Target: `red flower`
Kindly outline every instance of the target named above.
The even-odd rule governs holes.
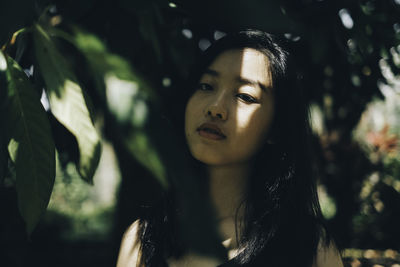
[[[385,123],[385,126],[378,132],[371,132],[367,133],[366,139],[368,143],[370,143],[378,152],[387,153],[395,152],[397,148],[398,140],[399,139],[397,135],[388,133],[389,129],[389,125]]]

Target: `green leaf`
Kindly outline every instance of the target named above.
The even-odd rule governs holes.
[[[86,58],[92,74],[96,82],[96,86],[100,94],[104,97],[110,111],[121,126],[126,126],[127,131],[123,136],[123,141],[132,155],[155,176],[164,188],[168,186],[166,175],[166,171],[158,151],[154,145],[147,128],[149,114],[150,110],[148,107],[150,102],[155,103],[157,100],[151,86],[139,77],[127,60],[117,55],[108,52],[106,46],[94,35],[75,29],[74,43]]]
[[[0,184],[2,184],[3,178],[4,180],[7,164],[8,159],[7,150],[8,139],[7,128],[5,127],[6,109],[7,99],[6,95],[7,91],[7,85],[6,76],[7,64],[6,57],[0,49],[0,126],[3,130],[0,133]]]
[[[88,107],[91,103],[80,86],[75,75],[72,70],[67,61],[59,51],[50,37],[40,25],[36,24],[33,31],[36,58],[45,82],[50,105],[51,111],[57,119],[62,124],[76,137],[80,154],[78,170],[82,178],[91,183],[95,171],[98,165],[101,152],[101,146],[100,139],[92,121],[93,116]]]
[[[48,204],[54,183],[55,175],[55,147],[48,118],[44,109],[40,102],[40,98],[22,69],[12,58],[8,57],[8,67],[7,71],[8,91],[7,118],[7,129],[11,138],[8,148],[10,156],[16,167],[16,182],[19,210],[26,223],[27,231],[30,234],[38,222],[41,216],[45,211]]]
[[[103,42],[96,36],[75,28],[73,37],[64,37],[69,40],[80,50],[87,60],[90,68],[95,76],[99,93],[104,97],[107,77],[114,76],[120,80],[140,85],[139,93],[141,98],[148,99],[152,99],[152,101],[156,101],[156,95],[149,84],[137,74],[137,72],[127,60],[119,56],[108,51]],[[58,35],[65,36],[65,34],[58,33]]]

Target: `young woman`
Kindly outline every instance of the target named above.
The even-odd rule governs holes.
[[[193,80],[195,89],[187,102],[185,114],[185,136],[191,155],[205,167],[209,186],[209,194],[217,216],[219,230],[230,261],[226,263],[188,253],[176,259],[178,249],[168,233],[158,234],[171,228],[161,226],[166,220],[160,219],[136,221],[126,232],[123,239],[117,267],[140,266],[261,266],[338,267],[343,265],[339,254],[323,226],[308,149],[309,126],[307,109],[301,92],[296,83],[296,77],[287,53],[272,35],[256,30],[247,30],[225,36],[206,50]],[[175,216],[170,211],[167,217]]]

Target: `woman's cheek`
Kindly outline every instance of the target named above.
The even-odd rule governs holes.
[[[241,114],[242,117],[238,118],[238,122],[241,122],[238,126],[238,136],[240,140],[237,140],[237,143],[242,145],[239,146],[241,151],[244,156],[242,157],[252,157],[265,142],[266,142],[268,131],[270,127],[271,118],[269,113],[263,113],[263,109],[258,109],[254,108],[256,109],[246,111]]]

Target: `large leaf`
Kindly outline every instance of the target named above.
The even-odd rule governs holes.
[[[162,161],[158,152],[153,143],[147,127],[149,114],[149,103],[157,101],[151,87],[142,79],[136,73],[130,64],[126,60],[119,56],[108,52],[104,44],[95,36],[76,29],[74,39],[74,43],[87,59],[91,72],[94,77],[99,94],[105,97],[109,109],[121,126],[122,124],[127,131],[123,136],[123,140],[131,154],[156,177],[163,186],[167,186],[166,172]]]
[[[60,53],[50,37],[40,25],[36,24],[33,28],[33,32],[36,56],[36,58],[45,82],[50,104],[51,111],[58,120],[76,137],[80,153],[78,170],[83,179],[91,183],[95,171],[98,165],[101,152],[101,145],[99,137],[92,120],[93,116],[88,108],[89,100],[87,95],[85,95],[65,57]]]
[[[18,205],[22,216],[26,222],[27,232],[31,233],[47,206],[49,201],[53,186],[55,177],[55,148],[47,115],[40,101],[40,97],[34,89],[23,70],[12,58],[8,57],[8,67],[7,71],[8,91],[7,118],[7,130],[11,138],[8,148],[10,156],[16,166],[16,183],[18,199]]]
[[[7,89],[6,78],[7,62],[5,56],[0,49],[0,126],[2,130],[0,132],[0,185],[4,178],[8,158],[7,153],[7,149],[8,139],[7,130],[5,126],[6,111],[7,97]]]

